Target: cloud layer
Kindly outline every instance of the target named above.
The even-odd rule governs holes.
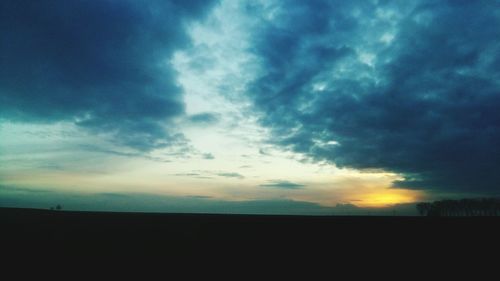
[[[265,187],[275,188],[288,190],[292,189],[300,189],[306,186],[304,185],[282,180],[275,180],[265,184],[261,184],[260,186]]]
[[[189,20],[202,17],[211,6],[211,1],[123,1],[62,1],[58,0],[42,1],[7,0],[0,3],[0,32],[2,36],[0,47],[0,118],[16,121],[43,122],[70,121],[93,132],[110,135],[116,143],[145,151],[165,146],[178,140],[175,134],[168,130],[168,121],[184,112],[180,89],[175,82],[175,74],[168,62],[174,51],[190,44],[184,26]]]
[[[248,87],[248,93],[262,116],[261,123],[272,130],[274,143],[319,160],[327,160],[340,166],[361,169],[381,169],[402,174],[405,179],[394,184],[399,187],[438,191],[498,193],[500,189],[500,44],[500,22],[500,1],[414,1],[410,3],[395,1],[289,1],[265,7],[255,7],[255,15],[261,17],[261,24],[253,32],[253,51],[261,60],[261,73]]]
[[[66,210],[105,211],[148,212],[196,213],[243,214],[267,214],[306,215],[393,215],[396,209],[400,215],[417,215],[416,210],[413,205],[403,204],[380,209],[362,208],[347,204],[340,204],[334,207],[326,207],[311,202],[280,199],[233,201],[220,200],[204,196],[168,196],[155,194],[139,193],[102,193],[92,194],[68,193],[60,192],[56,193],[45,190],[34,190],[8,187],[0,185],[0,206],[7,207],[25,207],[47,209],[52,206],[59,204]]]

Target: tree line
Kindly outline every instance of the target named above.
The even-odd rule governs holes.
[[[423,202],[416,204],[416,208],[421,216],[500,216],[500,198],[477,198],[475,199],[447,200],[444,200],[432,202]]]

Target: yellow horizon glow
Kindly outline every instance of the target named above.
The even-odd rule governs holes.
[[[355,204],[360,207],[370,207],[381,208],[399,204],[409,203],[413,203],[419,201],[422,197],[422,192],[410,190],[397,189],[393,189],[389,188],[381,191],[362,195],[360,196],[359,203]]]

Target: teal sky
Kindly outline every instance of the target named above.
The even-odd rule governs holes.
[[[500,3],[496,1],[320,1],[101,1],[4,1],[0,5],[0,149],[0,206],[47,208],[62,203],[67,209],[82,210],[286,214],[383,214],[397,210],[403,214],[414,214],[411,204],[421,200],[498,195],[500,144],[500,71],[499,44]]]

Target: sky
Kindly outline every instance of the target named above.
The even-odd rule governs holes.
[[[157,0],[48,1],[4,0],[0,2],[0,206],[46,208],[59,204],[73,210],[285,214],[414,214],[413,202],[452,198],[498,196],[500,189],[500,0],[426,0],[404,1],[374,0],[345,1],[337,0],[235,0],[205,1]]]

